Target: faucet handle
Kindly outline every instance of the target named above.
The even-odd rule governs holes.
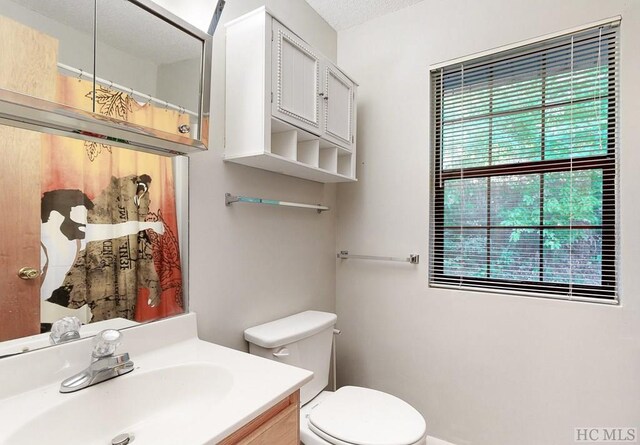
[[[52,344],[57,344],[81,338],[80,337],[79,331],[82,325],[81,321],[76,317],[64,317],[53,323],[50,334],[50,340]]]
[[[118,330],[112,329],[108,329],[102,331],[95,336],[93,341],[94,343],[94,348],[92,354],[92,358],[99,359],[113,355],[120,343],[122,335]]]

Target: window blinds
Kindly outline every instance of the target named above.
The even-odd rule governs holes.
[[[430,284],[434,286],[452,286],[585,300],[617,301],[616,234],[616,197],[618,130],[618,20],[571,33],[431,70],[432,104],[432,192],[430,231]]]

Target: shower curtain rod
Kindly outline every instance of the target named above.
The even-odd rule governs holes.
[[[143,99],[150,103],[155,103],[167,109],[171,109],[178,112],[187,114],[199,118],[198,114],[190,110],[185,109],[185,108],[151,96],[128,87],[123,86],[108,80],[97,77],[90,73],[70,66],[62,63],[56,63],[59,69],[76,74],[80,80],[84,77],[102,85]]]

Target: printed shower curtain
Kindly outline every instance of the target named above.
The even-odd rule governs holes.
[[[42,253],[43,275],[41,294],[43,305],[43,322],[48,322],[46,313],[56,313],[55,308],[82,314],[85,323],[120,317],[137,321],[160,318],[183,312],[182,280],[178,239],[172,158],[114,147],[100,143],[46,135],[42,150]],[[178,126],[189,121],[187,115],[136,102],[129,94],[97,86],[97,112],[129,122],[178,134]],[[73,107],[92,111],[92,82],[58,75],[57,101]]]

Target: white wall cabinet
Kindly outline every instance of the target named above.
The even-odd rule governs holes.
[[[226,24],[226,97],[225,160],[320,182],[346,182],[355,180],[357,84],[336,66],[284,25],[272,17],[264,7]]]
[[[298,126],[318,135],[321,127],[320,114],[321,89],[320,72],[321,58],[312,48],[277,21],[274,21],[271,57],[273,102],[272,107],[273,116]]]
[[[354,132],[354,123],[356,88],[355,84],[346,76],[332,64],[327,64],[324,68],[324,87],[322,95],[324,112],[323,127],[323,136],[327,139],[351,149],[355,139]]]

